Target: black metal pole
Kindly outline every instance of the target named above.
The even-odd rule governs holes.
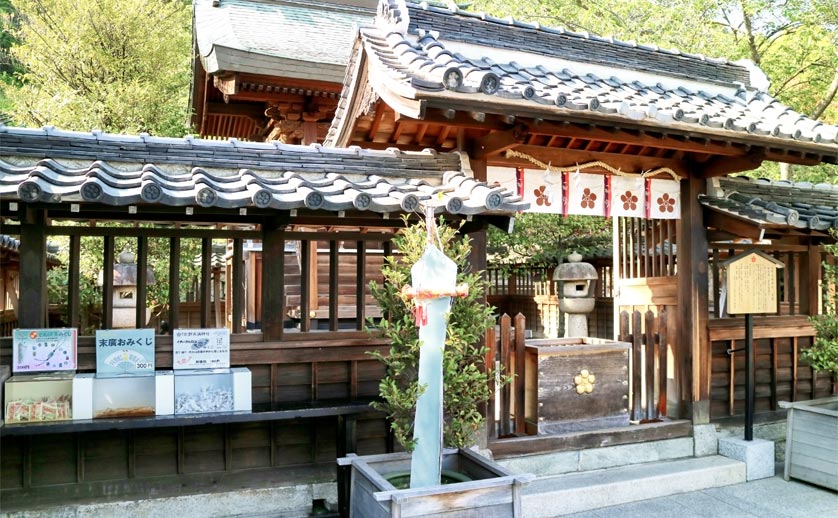
[[[753,430],[755,403],[755,373],[754,358],[753,335],[753,315],[748,312],[745,316],[745,344],[746,366],[746,399],[745,422],[745,441],[753,441]]]

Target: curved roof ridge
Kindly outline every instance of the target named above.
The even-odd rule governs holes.
[[[437,22],[428,27],[425,21],[432,15],[435,19],[446,18],[467,20],[467,23],[484,23],[491,27],[509,31],[537,33],[540,37],[561,38],[569,43],[575,41],[586,45],[585,52],[580,52],[576,58],[620,66],[618,62],[612,59],[604,52],[599,55],[590,52],[593,45],[600,45],[604,48],[615,47],[638,54],[656,57],[659,65],[654,70],[679,76],[695,76],[696,69],[691,73],[681,69],[687,65],[704,72],[715,71],[719,74],[721,68],[724,72],[718,80],[713,77],[700,77],[709,81],[739,82],[752,87],[751,70],[743,64],[723,57],[710,57],[699,54],[688,53],[675,49],[665,49],[653,44],[639,44],[633,41],[622,41],[610,36],[601,36],[584,31],[578,32],[561,27],[544,26],[537,22],[528,22],[517,20],[511,17],[501,18],[495,17],[482,12],[474,12],[461,9],[455,6],[443,7],[413,0],[383,0],[382,5],[386,3],[392,6],[403,5],[407,13],[403,15],[407,21],[411,34],[420,29],[436,30],[446,39],[479,44],[483,39],[475,39],[472,31],[451,30],[445,31],[443,24]],[[527,42],[518,40],[519,50],[566,57],[567,47],[557,48],[544,42],[535,48],[525,48]],[[679,63],[683,66],[674,66]]]

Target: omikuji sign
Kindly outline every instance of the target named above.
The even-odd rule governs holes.
[[[153,373],[155,369],[154,356],[155,337],[153,329],[96,330],[96,374],[136,374]]]
[[[230,334],[228,329],[224,328],[216,329],[175,329],[173,335],[173,369],[181,369],[230,368]]]

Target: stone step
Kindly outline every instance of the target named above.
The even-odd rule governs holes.
[[[633,464],[672,460],[683,458],[692,458],[695,454],[694,439],[690,437],[679,438],[571,451],[565,451],[516,456],[494,459],[500,464],[516,473],[530,473],[540,477],[611,468]]]
[[[643,463],[605,469],[540,477],[525,487],[523,493],[523,514],[528,518],[550,518],[588,511],[594,509],[687,492],[746,482],[746,469],[744,463],[716,455],[712,456]]]

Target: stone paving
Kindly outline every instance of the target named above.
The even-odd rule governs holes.
[[[563,518],[754,518],[819,517],[838,517],[838,492],[794,480],[786,482],[782,476],[782,465],[777,465],[777,476],[750,482],[680,494],[568,515]]]

